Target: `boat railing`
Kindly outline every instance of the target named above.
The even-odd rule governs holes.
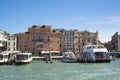
[[[3,60],[3,55],[0,55],[0,60]]]

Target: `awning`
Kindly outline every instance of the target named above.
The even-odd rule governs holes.
[[[5,45],[0,44],[0,47],[3,47]]]
[[[7,41],[7,39],[0,37],[0,40],[3,41]]]
[[[45,54],[54,53],[60,53],[60,51],[41,51],[41,53]]]

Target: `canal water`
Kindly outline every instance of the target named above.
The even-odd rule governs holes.
[[[112,61],[111,63],[65,63],[58,61],[53,61],[53,63],[46,63],[45,61],[41,61],[37,60],[32,62],[31,64],[23,65],[15,66],[17,65],[0,65],[0,80],[120,80],[120,59],[116,59],[116,61]]]

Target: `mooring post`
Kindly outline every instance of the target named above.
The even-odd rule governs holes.
[[[51,64],[52,62],[51,52],[49,55],[49,60]]]

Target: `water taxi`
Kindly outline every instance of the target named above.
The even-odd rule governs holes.
[[[73,52],[63,52],[63,61],[68,63],[72,63],[77,62],[77,58]]]
[[[4,51],[0,53],[0,64],[10,64],[14,63],[15,57],[16,54],[21,52],[19,51]]]
[[[4,51],[0,53],[0,64],[8,64],[9,51]]]
[[[24,53],[20,53],[16,54],[15,61],[16,66],[17,65],[22,64],[31,63],[32,61],[32,57],[31,53],[26,52]]]
[[[110,62],[111,60],[110,55],[108,51],[104,46],[100,45],[85,45],[83,48],[83,50],[81,54],[80,52],[79,61],[82,62]]]

